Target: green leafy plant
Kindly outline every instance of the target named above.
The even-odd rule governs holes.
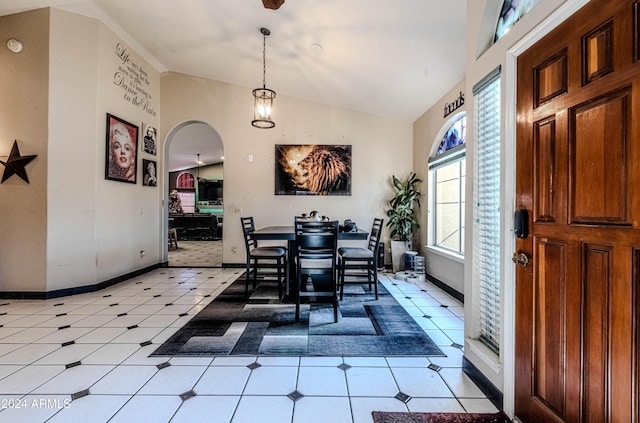
[[[416,229],[419,228],[419,223],[415,215],[414,205],[420,206],[420,202],[421,194],[416,187],[421,181],[413,171],[404,182],[392,174],[392,183],[395,191],[395,195],[389,202],[389,209],[387,212],[388,220],[386,225],[391,228],[390,237],[394,239],[407,242],[411,242]]]

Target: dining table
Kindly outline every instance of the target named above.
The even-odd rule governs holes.
[[[257,229],[252,233],[252,238],[258,241],[287,241],[289,276],[286,281],[285,286],[285,294],[290,294],[290,287],[289,278],[295,277],[296,268],[295,263],[295,229],[294,225],[284,225],[280,226],[276,225],[274,226],[268,226]],[[338,241],[366,241],[369,235],[368,231],[357,228],[356,230],[348,231],[338,231]]]

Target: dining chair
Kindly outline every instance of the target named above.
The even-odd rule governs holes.
[[[250,274],[253,274],[253,289],[255,289],[258,275],[260,262],[266,261],[272,265],[274,261],[277,269],[277,281],[279,298],[283,299],[283,285],[286,285],[289,277],[287,254],[287,248],[280,246],[258,246],[257,240],[253,239],[252,235],[255,230],[254,217],[241,217],[241,220],[244,236],[246,252],[245,291],[245,298],[248,298]]]
[[[296,279],[297,283],[295,320],[299,322],[300,310],[300,297],[330,297],[332,302],[334,315],[334,322],[338,322],[338,306],[336,284],[337,277],[336,266],[338,231],[338,221],[332,221],[328,222],[306,221],[295,219],[295,243]]]
[[[347,275],[347,270],[352,269],[366,270],[367,280],[370,292],[373,283],[376,301],[378,298],[378,280],[377,276],[378,262],[378,253],[382,228],[383,220],[375,217],[373,223],[368,242],[367,248],[361,247],[340,247],[338,250],[338,263],[340,296],[340,300],[343,300],[344,290],[345,283],[362,283],[361,274],[353,272]],[[349,281],[345,278],[349,276]]]

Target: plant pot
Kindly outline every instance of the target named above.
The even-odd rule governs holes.
[[[409,250],[409,246],[408,246],[406,241],[391,240],[391,251],[393,272],[395,273],[405,269],[405,263],[404,256],[405,252]]]

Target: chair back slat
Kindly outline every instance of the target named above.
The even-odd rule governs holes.
[[[253,248],[257,247],[257,241],[251,236],[255,230],[254,220],[252,216],[250,217],[240,217],[244,236],[245,246],[248,254]]]
[[[297,220],[295,224],[296,247],[298,257],[306,260],[313,259],[320,259],[335,258],[337,249],[338,231],[338,221],[326,222],[306,222]]]
[[[379,243],[381,236],[383,221],[383,219],[379,218],[374,218],[374,220],[370,234],[368,248],[370,250],[375,254],[377,254],[379,246]]]

